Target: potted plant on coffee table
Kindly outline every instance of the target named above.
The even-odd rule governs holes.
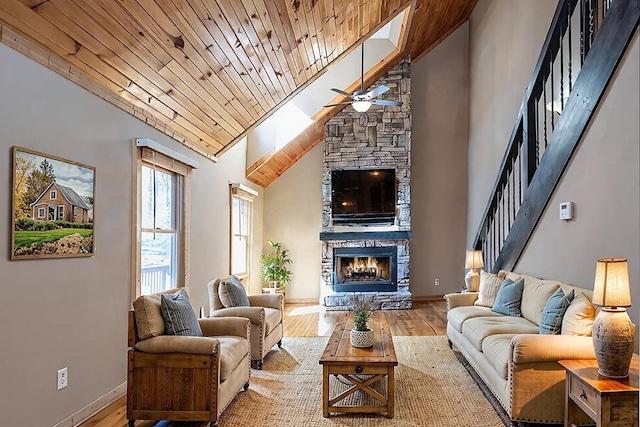
[[[353,322],[354,326],[350,333],[350,341],[353,346],[359,348],[367,348],[373,346],[374,342],[374,331],[368,328],[368,321],[372,313],[370,299],[360,295],[354,295],[353,300]]]
[[[261,255],[262,267],[262,279],[270,287],[266,288],[269,292],[275,293],[279,289],[284,290],[284,286],[290,282],[292,272],[287,269],[287,265],[292,263],[292,260],[288,258],[288,250],[283,250],[281,243],[270,240],[268,242],[273,249],[273,252],[269,254],[265,254]]]

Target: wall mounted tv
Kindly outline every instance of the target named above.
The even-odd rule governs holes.
[[[332,189],[332,218],[334,224],[393,224],[395,219],[397,196],[395,173],[395,169],[377,169],[375,170],[334,170],[331,177]]]

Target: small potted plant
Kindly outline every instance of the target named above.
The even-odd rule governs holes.
[[[273,289],[272,293],[275,292],[277,288],[282,288],[290,281],[292,272],[287,269],[287,265],[292,263],[292,260],[288,258],[288,250],[283,250],[281,243],[270,240],[268,242],[274,251],[270,254],[265,254],[261,255],[262,267],[262,275],[263,281],[269,285],[269,289]]]
[[[354,326],[350,333],[350,341],[353,346],[359,348],[367,348],[373,346],[374,342],[374,331],[368,328],[367,324],[372,312],[370,299],[360,295],[354,295],[353,300],[353,320]]]

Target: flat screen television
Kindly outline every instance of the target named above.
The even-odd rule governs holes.
[[[334,224],[391,224],[395,221],[397,196],[395,169],[377,169],[375,170],[334,170],[331,177],[332,189],[332,218]]]

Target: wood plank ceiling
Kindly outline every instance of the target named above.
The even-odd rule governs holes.
[[[208,157],[218,157],[265,119],[268,115],[318,77],[334,60],[356,48],[362,41],[407,6],[414,5],[407,44],[394,63],[387,63],[378,73],[388,70],[407,54],[418,59],[466,21],[477,0],[121,0],[0,0],[0,40],[66,76]],[[281,173],[282,167],[270,167],[269,178],[254,181],[266,186]],[[288,155],[286,170],[301,154]]]

